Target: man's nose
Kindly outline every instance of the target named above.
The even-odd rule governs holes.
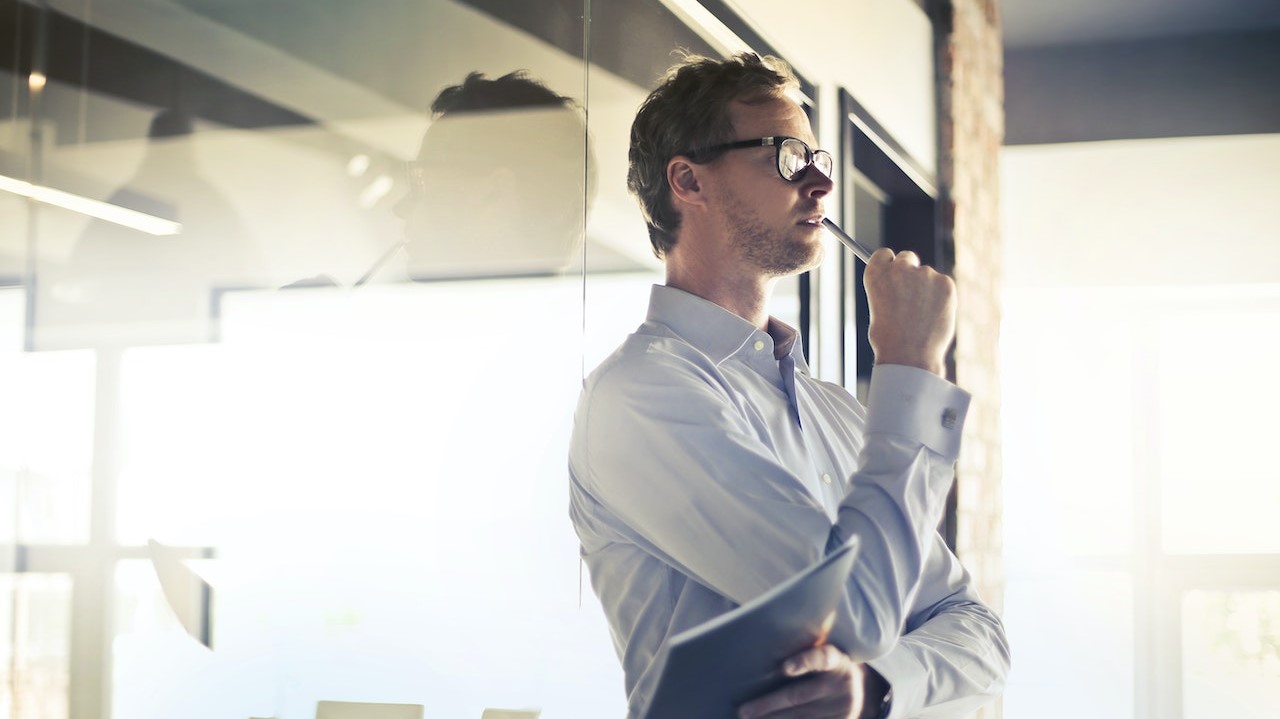
[[[834,181],[824,173],[815,165],[811,165],[805,172],[804,176],[800,180],[803,186],[802,190],[805,195],[810,197],[819,198],[824,196],[832,191],[834,187]]]

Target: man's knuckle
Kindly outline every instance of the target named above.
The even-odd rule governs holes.
[[[837,668],[841,665],[841,661],[844,655],[840,650],[830,644],[822,646],[824,665],[829,669],[833,669]]]

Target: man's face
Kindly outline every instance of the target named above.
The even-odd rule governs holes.
[[[832,180],[812,166],[796,181],[783,180],[776,168],[776,148],[765,147],[730,150],[708,165],[714,174],[712,198],[726,232],[730,252],[751,271],[770,277],[789,275],[815,267],[821,259],[823,199],[833,188]],[[817,144],[806,116],[799,106],[785,98],[757,104],[734,103],[731,107],[736,141],[775,136],[788,136],[800,139],[816,150]]]
[[[482,164],[476,167],[475,158],[467,155],[469,148],[482,147],[483,138],[472,133],[466,120],[440,120],[428,130],[416,162],[416,175],[413,179],[414,190],[397,205],[396,212],[404,221],[404,234],[411,256],[421,262],[430,260],[449,250],[450,246],[471,242],[487,227],[476,220],[481,217],[493,222],[493,210],[487,201],[492,190],[486,176],[493,167]]]
[[[584,131],[577,115],[565,108],[534,108],[448,116],[429,127],[417,160],[416,190],[398,204],[396,211],[403,220],[410,275],[421,278],[443,275],[535,274],[558,271],[569,265],[582,234],[581,223],[585,198],[581,181],[584,165]]]

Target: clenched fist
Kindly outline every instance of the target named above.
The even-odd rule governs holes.
[[[945,357],[955,333],[956,315],[956,291],[953,279],[921,264],[916,254],[909,251],[896,254],[887,248],[881,248],[872,255],[865,271],[864,284],[870,311],[869,339],[877,364],[899,364],[917,367],[945,377]]]

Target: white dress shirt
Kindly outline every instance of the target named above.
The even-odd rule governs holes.
[[[862,546],[831,641],[857,661],[867,662],[889,681],[893,695],[891,717],[962,716],[1000,690],[1010,662],[1003,627],[970,586],[969,576],[935,531],[950,487],[969,395],[934,374],[911,367],[885,364],[874,369],[867,408],[842,388],[810,377],[792,328],[771,318],[767,333],[719,306],[674,288],[655,286],[646,322],[587,379],[578,407],[570,451],[571,515],[595,591],[605,610],[624,671],[630,716],[641,717],[652,693],[668,638],[745,603],[815,562],[854,534]]]

